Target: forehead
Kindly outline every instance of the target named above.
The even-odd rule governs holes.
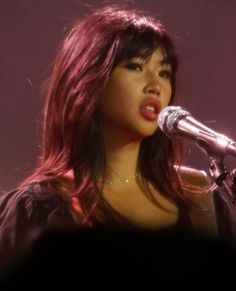
[[[149,62],[154,62],[159,64],[160,65],[170,65],[171,67],[171,62],[167,55],[166,51],[162,48],[160,47],[156,49],[147,57],[137,56],[131,59],[139,59],[143,61],[148,63]]]
[[[167,63],[168,61],[167,55],[166,51],[162,48],[158,47],[160,48],[155,49],[152,54],[151,53],[150,59],[153,59],[163,64]]]

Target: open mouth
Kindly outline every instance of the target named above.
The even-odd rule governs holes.
[[[146,119],[150,121],[156,121],[157,119],[157,117],[161,109],[161,105],[159,100],[155,98],[151,97],[147,98],[141,103],[140,108],[140,112],[142,116]]]
[[[147,105],[144,109],[150,112],[154,112],[155,114],[156,110],[155,106],[149,105]]]

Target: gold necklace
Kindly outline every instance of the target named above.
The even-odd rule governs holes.
[[[110,169],[114,174],[114,175],[118,177],[119,181],[96,181],[101,184],[113,185],[118,184],[122,184],[124,185],[129,183],[131,179],[132,179],[132,180],[137,178],[139,174],[139,172],[136,172],[132,177],[128,178],[124,178],[122,179],[118,173],[109,165],[108,166]]]
[[[110,185],[119,184],[124,184],[124,185],[130,182],[131,178],[132,180],[137,178],[139,174],[138,172],[130,178],[128,180],[126,177],[123,181],[118,175],[118,177],[120,181],[104,181],[103,183],[106,184]],[[100,182],[98,181],[100,183],[102,183],[100,180]]]
[[[117,173],[116,175],[119,179],[121,181],[97,181],[97,182],[102,184],[103,183],[108,185],[123,184],[123,185],[127,184],[132,180],[137,178],[139,174],[138,172],[130,178],[127,179],[126,177],[124,180],[121,179]]]

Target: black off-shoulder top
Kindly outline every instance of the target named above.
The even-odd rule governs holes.
[[[0,201],[0,257],[3,262],[3,257],[11,257],[20,252],[22,248],[29,245],[41,235],[44,231],[53,230],[76,229],[80,227],[75,221],[70,212],[67,203],[54,191],[56,191],[49,182],[35,182],[33,183],[21,188],[13,190],[1,196]],[[179,216],[176,224],[172,226],[169,230],[174,231],[181,229],[191,229],[191,221],[189,215],[187,206],[183,203],[179,205]],[[122,227],[118,221],[108,219],[106,226],[110,226],[113,230]]]

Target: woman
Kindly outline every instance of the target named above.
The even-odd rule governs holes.
[[[179,142],[167,139],[159,129],[156,120],[161,109],[175,102],[175,85],[177,66],[177,58],[173,44],[160,22],[139,12],[111,7],[107,7],[96,11],[76,23],[66,37],[57,54],[51,75],[47,83],[47,94],[43,134],[43,150],[39,165],[32,175],[17,189],[1,197],[0,212],[1,226],[0,243],[5,252],[25,248],[46,229],[108,226],[113,228],[120,227],[144,230],[181,229],[196,229],[209,233],[215,233],[214,214],[212,217],[211,196],[201,190],[201,195],[194,201],[191,189],[186,190],[187,184],[197,188],[207,186],[208,182],[205,173],[180,167],[181,155]],[[203,211],[199,211],[200,207],[203,201]]]

